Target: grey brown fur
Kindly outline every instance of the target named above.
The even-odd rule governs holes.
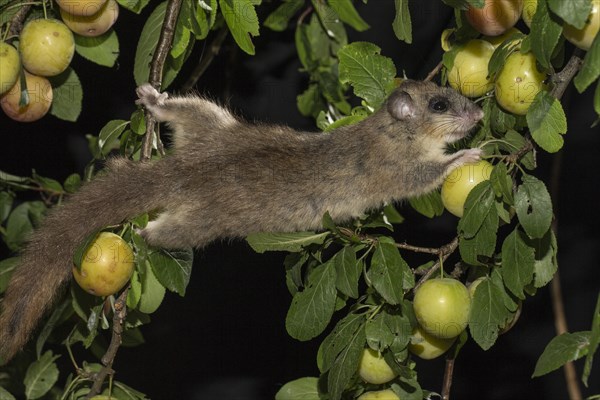
[[[173,154],[157,161],[135,163],[121,158],[112,159],[103,172],[62,205],[52,210],[31,237],[6,292],[0,316],[0,354],[8,361],[27,341],[43,314],[53,303],[64,285],[71,277],[72,255],[77,246],[94,231],[151,210],[160,210],[159,216],[142,231],[149,244],[166,248],[201,247],[218,238],[243,237],[254,231],[291,231],[320,229],[322,215],[328,210],[334,221],[343,222],[388,202],[426,193],[437,187],[451,168],[480,159],[480,149],[462,150],[453,154],[446,154],[446,145],[464,137],[483,116],[481,109],[452,90],[426,82],[406,81],[390,97],[380,110],[356,125],[340,128],[329,134],[299,132],[287,127],[244,122],[213,102],[197,96],[171,97],[159,93],[148,84],[138,88],[139,104],[143,105],[160,121],[167,122],[172,129],[174,145]]]

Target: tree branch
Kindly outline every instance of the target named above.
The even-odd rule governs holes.
[[[434,68],[427,76],[424,80],[425,81],[430,81],[439,73],[443,66],[443,61],[440,61]]]
[[[122,342],[122,335],[127,314],[127,308],[126,303],[129,287],[127,287],[120,295],[114,305],[113,327],[111,341],[108,348],[101,361],[104,366],[94,377],[94,382],[90,391],[84,399],[88,400],[101,392],[103,383],[108,375],[112,375],[114,372],[112,366],[118,350]]]
[[[558,99],[561,99],[566,89],[574,77],[581,68],[583,61],[583,50],[576,49],[566,65],[560,72],[553,75],[551,79],[554,85],[554,86],[550,93],[553,96]]]
[[[18,36],[23,28],[23,23],[28,13],[32,6],[31,4],[26,4],[21,7],[14,15],[11,19],[9,28],[8,32],[8,36]]]
[[[204,53],[202,54],[198,64],[190,75],[187,81],[182,85],[181,90],[183,93],[190,91],[196,84],[199,79],[206,71],[214,59],[219,53],[222,45],[229,32],[228,28],[225,26],[219,30],[217,35],[208,47],[208,53],[203,57]]]
[[[162,77],[164,65],[170,49],[171,49],[179,12],[181,8],[182,0],[169,0],[167,4],[165,15],[158,42],[151,62],[149,76],[149,83],[154,87],[159,90],[162,83]],[[141,159],[144,160],[150,159],[152,152],[152,144],[155,137],[158,143],[160,140],[156,126],[156,121],[147,110],[145,113],[147,125],[146,133],[142,141]],[[162,143],[156,147],[162,148]]]
[[[444,374],[442,391],[441,396],[442,394],[442,400],[450,400],[450,391],[452,383],[454,367],[455,359],[453,358],[446,358],[446,361]]]

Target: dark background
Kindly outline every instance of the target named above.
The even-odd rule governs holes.
[[[116,360],[117,378],[157,399],[255,400],[270,399],[282,384],[297,377],[318,375],[315,360],[319,340],[301,344],[288,337],[283,323],[291,299],[284,284],[283,254],[256,255],[242,240],[214,244],[197,252],[192,278],[185,298],[169,293],[160,309],[152,317],[152,323],[142,329],[148,344],[140,348],[121,349]],[[142,23],[157,3],[153,2],[139,17],[123,9],[115,28],[121,40],[121,54],[116,67],[109,69],[94,65],[76,56],[74,66],[84,86],[83,111],[77,123],[67,123],[50,116],[34,123],[18,124],[0,114],[0,170],[19,175],[30,175],[32,168],[42,175],[62,180],[74,171],[81,172],[90,157],[84,135],[97,134],[106,121],[117,118],[128,119],[134,108],[133,56]],[[600,131],[590,127],[594,119],[591,91],[578,96],[571,87],[563,99],[568,114],[569,130],[563,150],[557,213],[559,217],[559,258],[565,305],[571,331],[590,330],[591,318],[600,286],[600,235],[599,231],[597,158],[600,153]],[[228,104],[238,113],[252,120],[282,123],[298,128],[314,130],[314,121],[300,115],[296,107],[296,97],[307,86],[307,77],[300,72],[295,50],[293,25],[285,33],[275,33],[263,28],[255,41],[257,55],[251,58],[238,50],[230,37],[225,41],[221,53],[198,83],[197,90]],[[538,379],[530,379],[537,358],[551,338],[555,336],[549,289],[545,288],[525,304],[519,324],[486,353],[471,341],[465,347],[456,363],[453,390],[454,399],[566,399],[567,395],[561,370]],[[439,39],[442,30],[450,24],[452,11],[437,0],[411,2],[414,41],[411,47],[396,40],[391,25],[394,13],[394,2],[390,0],[371,0],[368,6],[356,1],[359,12],[372,27],[368,32],[356,33],[349,28],[350,39],[372,41],[382,46],[382,54],[393,58],[399,73],[417,79],[425,77],[441,58]],[[437,246],[450,240],[455,232],[456,219],[448,214],[431,221],[406,209],[401,209],[407,218],[406,226],[397,227],[397,237],[414,245]],[[443,372],[443,358],[428,362],[418,362],[419,378],[424,388],[440,392]],[[537,175],[548,182],[555,157],[540,153]],[[596,361],[587,395],[600,393],[600,367]],[[202,44],[198,44],[189,64],[202,56]],[[175,92],[184,79],[178,79],[170,90]],[[261,22],[268,13],[262,7]],[[577,363],[578,374],[582,372],[582,363]]]

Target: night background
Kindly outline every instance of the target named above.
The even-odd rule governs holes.
[[[288,337],[284,324],[291,298],[285,285],[284,253],[255,254],[243,240],[210,244],[206,249],[196,251],[192,278],[184,298],[169,292],[162,306],[152,316],[152,323],[142,328],[147,344],[137,348],[120,348],[114,367],[117,379],[147,394],[152,399],[252,400],[271,399],[282,384],[303,376],[317,376],[316,357],[319,341],[299,342]],[[134,110],[135,88],[132,73],[135,48],[143,23],[158,2],[153,1],[139,17],[123,8],[115,27],[120,40],[121,53],[116,68],[100,67],[76,55],[72,64],[84,87],[83,111],[77,123],[68,123],[49,116],[37,122],[21,125],[0,114],[0,170],[16,175],[29,176],[33,168],[41,175],[62,181],[73,172],[81,173],[91,157],[85,135],[96,134],[107,121],[119,118],[128,119]],[[559,269],[570,332],[589,330],[600,283],[600,215],[598,207],[600,128],[590,128],[596,117],[592,105],[593,89],[580,96],[571,86],[562,101],[570,123],[562,154],[558,215]],[[254,39],[257,55],[251,58],[237,48],[231,37],[227,38],[214,62],[198,82],[196,90],[229,105],[238,114],[252,120],[286,124],[299,129],[316,130],[314,120],[299,115],[295,97],[307,87],[308,76],[300,72],[294,42],[294,23],[282,34],[261,27],[261,36]],[[519,323],[486,353],[470,340],[456,361],[452,394],[454,399],[567,399],[562,369],[537,379],[530,379],[538,356],[555,335],[549,285],[525,303]],[[371,41],[381,46],[383,55],[393,58],[399,73],[422,80],[441,58],[440,34],[452,21],[452,10],[436,0],[410,3],[413,22],[413,46],[398,41],[392,30],[393,0],[371,0],[366,7],[361,1],[354,4],[372,29],[360,34],[348,27],[349,39]],[[399,241],[436,248],[455,236],[457,219],[448,213],[432,221],[404,207],[399,210],[406,218],[405,226],[397,226],[395,234]],[[443,358],[417,364],[421,387],[440,392],[444,365]],[[558,157],[539,151],[536,175],[549,184],[553,161]],[[200,42],[169,92],[177,91],[203,50]],[[584,396],[600,393],[600,366],[597,359]],[[261,23],[273,7],[258,7]],[[404,253],[410,265],[423,259]],[[577,362],[577,373],[581,374],[583,363]],[[1,247],[0,256],[8,255],[6,248]],[[448,262],[456,263],[456,254]]]

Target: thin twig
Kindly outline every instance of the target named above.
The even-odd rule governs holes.
[[[122,342],[122,335],[127,314],[127,309],[126,302],[129,289],[128,286],[117,299],[114,305],[113,327],[111,341],[108,348],[101,361],[103,366],[99,372],[94,376],[94,382],[90,391],[85,398],[87,400],[101,392],[103,383],[108,375],[112,375],[114,372],[112,366],[118,350]]]
[[[556,99],[561,99],[571,81],[580,69],[582,64],[582,51],[577,48],[562,71],[554,75],[552,80],[555,85],[551,92]],[[568,332],[568,328],[561,287],[559,271],[557,270],[552,280],[550,288],[554,318],[555,330],[558,335]],[[554,216],[552,223],[552,229],[555,235],[558,236],[558,198],[560,191],[560,178],[562,162],[562,152],[558,152],[553,159],[551,180],[550,181],[550,191],[553,204]],[[563,367],[566,382],[570,400],[581,400],[582,396],[573,362],[567,362]]]
[[[14,36],[18,36],[23,28],[23,23],[25,19],[27,14],[33,5],[27,4],[21,7],[14,15],[11,19],[8,34],[9,37]]]
[[[179,12],[181,8],[182,0],[169,0],[167,4],[165,15],[158,42],[151,62],[149,76],[149,83],[154,87],[159,90],[162,83],[162,75],[165,62],[168,54],[171,49]],[[150,159],[152,152],[152,147],[153,141],[156,137],[157,142],[161,142],[156,129],[156,122],[148,111],[145,112],[147,126],[146,133],[142,141],[141,159],[144,160]],[[163,148],[160,144],[157,148]]]
[[[579,49],[576,49],[566,65],[560,72],[553,75],[552,80],[554,86],[550,93],[553,96],[558,99],[562,98],[563,95],[566,89],[574,77],[581,68],[582,64],[583,51]]]
[[[427,76],[424,80],[425,81],[430,81],[439,73],[443,66],[443,61],[440,61],[436,66]]]
[[[441,396],[442,394],[442,400],[450,400],[450,391],[452,383],[455,358],[447,358],[446,361],[444,374],[442,391]]]
[[[297,20],[297,24],[298,26],[302,25],[305,18],[313,11],[313,7],[312,6],[308,6],[302,13]]]
[[[440,250],[439,248],[428,248],[410,245],[405,242],[406,243],[395,243],[395,246],[401,249],[408,250],[414,252],[420,253],[435,254],[439,254]]]
[[[208,50],[207,54],[202,56],[194,70],[190,75],[185,83],[181,86],[181,91],[185,93],[191,90],[196,84],[199,79],[206,71],[214,59],[219,53],[222,45],[229,32],[228,27],[222,27],[212,42],[208,46]]]
[[[438,254],[439,260],[431,267],[427,271],[418,281],[413,289],[413,293],[440,268],[442,263],[458,248],[459,242],[459,238],[455,237],[452,241],[445,245],[439,248]]]

